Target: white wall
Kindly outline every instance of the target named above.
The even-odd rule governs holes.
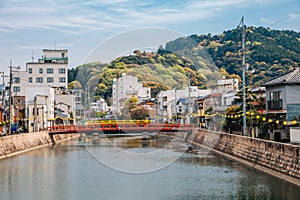
[[[291,143],[300,143],[300,128],[298,127],[290,127],[290,139]]]
[[[33,128],[31,125],[34,121],[33,117],[34,117],[33,113],[34,105],[34,99],[36,95],[37,97],[37,108],[42,108],[44,109],[39,109],[38,123],[38,127],[42,127],[42,116],[44,116],[45,127],[50,125],[48,119],[53,119],[54,117],[54,100],[55,92],[54,88],[48,87],[30,87],[26,88],[25,98],[26,104],[26,118],[30,120],[28,121],[29,125],[29,132],[33,132]]]
[[[133,76],[124,74],[123,73],[121,78],[113,80],[113,104],[112,106],[114,115],[120,113],[122,108],[121,104],[120,103],[126,99],[128,99],[132,96],[134,96],[134,95],[138,97],[139,103],[144,100],[146,99],[150,99],[151,97],[151,89],[142,86],[142,83],[138,82],[137,78]]]
[[[64,111],[63,114],[68,116],[69,118],[70,116],[70,112],[73,112],[73,116],[75,116],[76,110],[75,97],[76,96],[72,94],[68,94],[66,95],[56,95],[55,98],[55,103],[57,108],[62,110]],[[70,107],[66,106],[69,105]],[[62,103],[64,104],[61,104]]]

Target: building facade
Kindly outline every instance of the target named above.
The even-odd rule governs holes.
[[[172,90],[162,91],[158,94],[157,99],[158,99],[159,115],[161,119],[165,122],[170,122],[173,117],[174,119],[174,116],[178,117],[183,118],[183,115],[189,115],[194,112],[195,104],[195,100],[196,100],[198,96],[204,96],[210,94],[211,90],[201,90],[196,86],[189,86],[191,87],[187,87],[182,90],[175,90],[177,89]]]
[[[52,87],[67,88],[68,84],[67,80],[68,60],[68,50],[55,50],[43,49],[43,56],[36,62],[33,61],[26,63],[26,71],[17,71],[13,72],[12,94],[20,96],[26,96],[26,87],[45,87],[47,86]]]
[[[120,115],[122,109],[126,100],[135,95],[138,99],[138,103],[143,102],[141,101],[147,100],[151,98],[151,88],[143,87],[142,83],[138,81],[136,77],[129,75],[128,75],[124,73],[119,79],[113,79],[112,95],[113,97],[112,111],[114,116]]]
[[[29,132],[41,130],[48,126],[55,124],[56,113],[55,108],[62,106],[62,105],[55,106],[56,100],[61,96],[57,94],[57,90],[61,90],[67,92],[67,88],[68,84],[67,80],[68,60],[68,50],[57,50],[43,49],[43,55],[36,61],[26,63],[26,71],[13,71],[13,80],[11,85],[12,105],[12,117],[22,117],[26,119],[25,127]],[[69,112],[70,108],[64,108],[63,112]],[[73,95],[72,97],[61,100],[70,102],[68,99],[73,99]],[[71,109],[75,106],[75,101],[72,101]],[[19,103],[24,99],[23,105]],[[64,96],[60,98],[64,98],[67,96]],[[21,108],[24,105],[25,108]]]
[[[45,127],[50,126],[53,124],[51,121],[54,121],[54,110],[55,104],[54,106],[55,96],[55,89],[51,87],[28,87],[27,89],[26,87],[27,94],[25,97],[25,110],[26,122],[25,129],[29,130],[28,131],[28,132],[32,132],[45,129]]]
[[[289,129],[283,125],[280,131],[278,128],[284,121],[289,122],[294,121],[299,121],[300,119],[300,69],[297,68],[291,72],[285,74],[267,82],[263,85],[266,87],[266,109],[265,113],[267,116],[267,118],[278,121],[280,123],[274,128],[278,130],[271,130],[271,139],[274,139],[276,141],[289,141]]]

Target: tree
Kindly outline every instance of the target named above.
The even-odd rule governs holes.
[[[131,118],[130,113],[131,109],[132,109],[136,107],[138,102],[138,98],[135,96],[133,96],[131,97],[124,102],[124,105],[122,111],[122,118],[127,119]]]
[[[141,106],[138,106],[130,110],[130,115],[132,120],[144,120],[148,118],[149,118],[149,110]]]
[[[95,89],[95,96],[105,97],[104,96],[104,95],[107,90],[107,86],[105,84],[101,83],[97,85]]]
[[[80,82],[78,81],[73,81],[68,84],[68,89],[82,89],[82,86]]]

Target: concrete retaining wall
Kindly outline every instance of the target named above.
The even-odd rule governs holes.
[[[194,135],[190,138],[193,143],[202,146],[210,148],[215,152],[229,158],[260,170],[270,174],[286,180],[300,186],[300,163],[299,159],[300,151],[300,146],[296,145],[275,142],[267,140],[258,139],[254,139],[247,137],[236,135],[224,133],[216,132],[209,132],[204,130],[200,130],[192,134]],[[180,135],[176,135],[176,137],[183,137]]]
[[[47,132],[43,131],[45,132],[29,133],[19,134],[2,137],[0,137],[0,159],[6,158],[12,156],[34,149],[43,147],[48,146],[54,143],[58,143],[67,140],[77,137],[80,135],[76,134],[54,135],[52,140]]]

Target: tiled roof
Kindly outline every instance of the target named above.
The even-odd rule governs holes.
[[[283,75],[273,79],[263,84],[265,86],[277,85],[288,84],[294,84],[299,83],[300,85],[300,68],[296,68],[294,71],[283,74]]]

